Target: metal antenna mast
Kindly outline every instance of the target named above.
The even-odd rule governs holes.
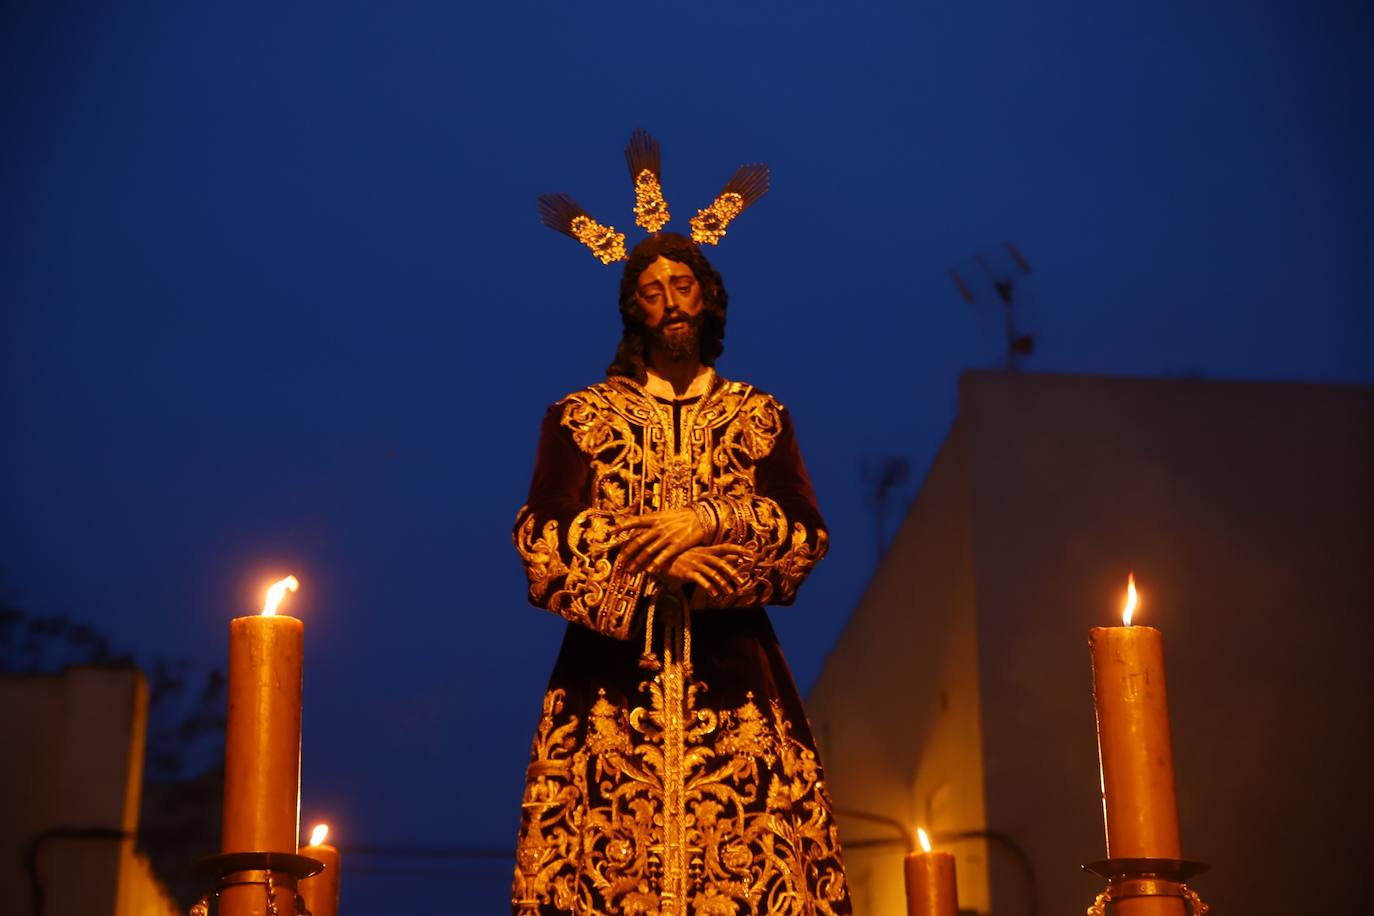
[[[981,253],[974,258],[981,269],[986,274],[1004,309],[1004,323],[1006,339],[1006,367],[1009,372],[1018,368],[1017,359],[1033,354],[1034,338],[1032,334],[1017,331],[1014,312],[1015,290],[1014,275],[1011,271],[996,272]],[[1012,243],[1004,242],[1003,247],[1022,274],[1029,275],[1031,271],[1030,265]],[[965,302],[972,305],[976,301],[972,290],[956,271],[952,270],[948,274]]]
[[[865,482],[869,484],[874,502],[875,514],[875,559],[877,563],[881,562],[884,549],[886,506],[890,495],[895,488],[907,480],[910,468],[907,458],[896,456],[886,456],[863,462],[863,473]]]

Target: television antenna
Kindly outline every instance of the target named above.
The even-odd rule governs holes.
[[[1006,341],[1006,367],[1009,372],[1019,368],[1018,360],[1030,356],[1034,350],[1034,335],[1017,330],[1014,311],[1015,295],[1015,271],[1004,269],[996,270],[982,254],[976,254],[974,259],[991,284],[1004,309],[1004,322]],[[1003,242],[1003,248],[1021,274],[1028,275],[1032,273],[1028,262],[1011,242]],[[949,275],[964,301],[971,305],[977,303],[972,289],[956,271],[950,270]]]

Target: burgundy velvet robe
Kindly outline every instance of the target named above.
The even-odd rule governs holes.
[[[851,912],[837,832],[809,724],[763,605],[791,603],[802,580],[827,549],[827,536],[787,412],[774,398],[746,384],[713,377],[705,395],[677,401],[655,397],[631,380],[617,377],[565,397],[545,415],[529,499],[518,515],[513,536],[530,580],[529,600],[570,620],[547,690],[527,772],[513,891],[513,911],[520,916],[535,914],[838,914]],[[746,548],[739,587],[714,599],[691,587],[669,591],[647,574],[629,575],[621,568],[614,519],[700,504],[715,523],[712,538]]]

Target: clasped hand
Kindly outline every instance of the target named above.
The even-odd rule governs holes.
[[[705,532],[694,510],[685,507],[637,516],[618,523],[618,530],[634,532],[622,545],[621,555],[625,570],[632,574],[648,571],[669,586],[680,586],[690,582],[698,584],[714,597],[727,593],[742,582],[733,564],[748,553],[744,548],[732,544],[704,545]]]

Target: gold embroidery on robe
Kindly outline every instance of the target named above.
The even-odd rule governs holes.
[[[763,914],[833,916],[850,913],[838,838],[820,767],[805,722],[789,722],[778,696],[745,691],[739,705],[710,704],[710,684],[693,677],[687,655],[692,613],[674,598],[660,617],[663,659],[652,676],[633,665],[614,672],[580,671],[574,683],[551,683],[530,755],[513,893],[513,910],[522,916],[551,912],[656,916]],[[799,586],[829,545],[781,404],[746,384],[720,380],[705,396],[673,407],[654,398],[630,380],[616,378],[569,395],[551,410],[544,436],[562,437],[548,460],[566,466],[578,492],[535,493],[517,517],[514,539],[529,578],[531,601],[591,630],[624,641],[660,596],[648,575],[624,576],[617,568],[619,518],[707,501],[720,524],[715,540],[745,547],[736,590],[708,601],[698,592],[694,606],[745,608],[792,601]],[[800,704],[779,655],[778,667],[759,679],[759,690],[789,690],[791,709]],[[774,475],[783,482],[768,490],[765,462],[795,462]]]
[[[749,549],[741,571],[746,581],[736,592],[709,601],[714,608],[791,602],[801,581],[828,550],[828,536],[822,528],[812,538],[801,524],[791,523],[777,501],[755,493],[756,465],[770,453],[782,427],[782,408],[775,399],[743,383],[723,380],[686,414],[681,443],[667,410],[632,381],[613,379],[574,393],[559,403],[560,421],[591,466],[591,506],[572,518],[563,534],[556,521],[540,521],[535,507],[527,505],[518,513],[514,537],[530,582],[530,599],[570,620],[622,639],[629,637],[636,605],[645,594],[644,576],[629,577],[619,574],[610,555],[620,543],[613,533],[614,520],[696,500],[709,500],[729,523],[723,537]],[[560,547],[571,556],[565,564],[560,557]]]
[[[795,738],[776,700],[765,714],[750,692],[742,706],[718,711],[698,707],[699,684],[687,688],[682,786],[688,895],[670,908],[662,905],[661,884],[672,854],[665,841],[664,794],[670,791],[662,738],[671,720],[660,677],[643,685],[650,702],[627,713],[600,693],[589,714],[584,743],[577,744],[577,717],[562,715],[564,691],[550,691],[534,743],[524,802],[526,816],[517,855],[515,910],[521,916],[539,914],[541,901],[573,914],[623,913],[628,914],[835,914],[832,904],[847,898],[837,835],[816,753]]]

